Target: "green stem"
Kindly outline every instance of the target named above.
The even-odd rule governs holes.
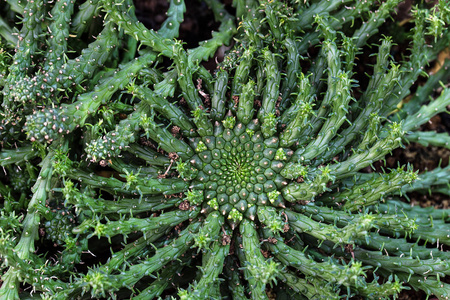
[[[19,241],[14,249],[20,259],[27,260],[30,256],[30,254],[35,252],[35,241],[39,235],[40,216],[36,206],[44,206],[49,192],[50,192],[50,185],[53,171],[52,160],[55,153],[51,150],[41,163],[41,170],[37,180],[32,189],[33,195],[28,205],[27,213],[23,223],[22,234]],[[0,298],[9,299],[19,299],[18,293],[20,284],[20,277],[19,279],[20,270],[9,268],[7,272],[2,275],[3,284],[0,288]]]

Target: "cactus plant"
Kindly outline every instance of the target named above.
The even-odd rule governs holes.
[[[205,0],[219,26],[210,39],[189,50],[177,37],[186,9],[184,0],[170,0],[166,20],[158,30],[147,28],[137,18],[131,0],[58,1],[8,1],[1,8],[0,33],[4,46],[0,52],[1,87],[0,162],[6,173],[0,181],[1,200],[0,255],[2,260],[0,298],[87,299],[107,298],[116,299],[269,299],[271,293],[279,299],[339,299],[357,296],[367,299],[390,299],[409,287],[446,300],[450,297],[450,242],[449,209],[418,208],[402,201],[401,195],[414,191],[433,191],[448,194],[449,166],[426,172],[405,165],[377,172],[366,169],[409,141],[448,147],[448,133],[420,132],[420,126],[439,113],[446,112],[450,101],[448,61],[436,74],[420,78],[428,64],[449,44],[450,2],[442,0],[435,4],[422,3],[412,9],[408,52],[400,61],[392,55],[393,37],[380,29],[401,1],[395,0],[380,1],[320,0],[314,1],[234,0],[233,16],[219,0]],[[208,70],[201,64],[225,44],[232,47],[214,71]],[[369,51],[377,58],[372,67],[358,61],[362,51]],[[358,82],[360,69],[371,74],[365,82]],[[414,84],[420,80],[421,86],[413,93]]]

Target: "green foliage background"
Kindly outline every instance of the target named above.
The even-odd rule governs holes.
[[[0,81],[2,105],[0,111],[0,164],[5,172],[0,177],[0,241],[1,275],[0,299],[156,299],[268,299],[271,293],[278,299],[390,299],[411,288],[442,299],[449,299],[450,243],[449,210],[413,207],[400,199],[408,192],[438,192],[449,196],[449,166],[427,171],[405,166],[371,173],[366,169],[409,141],[449,148],[449,133],[422,132],[419,127],[438,114],[447,112],[450,100],[448,59],[435,74],[426,74],[427,68],[449,44],[450,3],[446,0],[431,3],[417,0],[403,32],[389,32],[387,25],[401,1],[395,0],[380,1],[320,0],[315,1],[235,0],[228,7],[215,0],[205,1],[219,26],[209,39],[190,49],[177,38],[186,9],[184,0],[170,0],[166,19],[158,31],[146,27],[138,20],[131,0],[45,1],[8,1],[0,4]],[[207,70],[204,65],[223,45],[231,48],[216,70]],[[399,55],[394,55],[394,39],[401,39],[409,47]],[[368,51],[375,57],[373,66],[361,60]]]

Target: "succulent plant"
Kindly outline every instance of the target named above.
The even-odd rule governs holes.
[[[219,26],[210,39],[189,50],[177,37],[186,8],[183,0],[170,0],[167,18],[158,31],[145,27],[137,18],[131,0],[63,1],[7,1],[0,19],[0,34],[8,46],[17,43],[14,54],[0,56],[2,77],[1,140],[0,164],[11,174],[1,177],[0,254],[3,274],[0,298],[86,299],[99,298],[124,299],[269,299],[273,293],[277,299],[339,299],[357,296],[366,299],[390,299],[409,287],[446,300],[450,297],[450,242],[449,209],[418,208],[402,201],[401,196],[411,191],[435,191],[449,195],[449,166],[422,173],[406,166],[375,172],[369,167],[408,141],[448,147],[448,133],[420,132],[420,126],[439,113],[446,112],[450,101],[448,62],[428,78],[420,77],[429,63],[449,44],[450,2],[441,0],[436,4],[421,3],[412,10],[409,53],[399,61],[392,54],[393,39],[388,32],[377,33],[401,1],[389,0],[383,2],[338,0],[298,1],[233,1],[234,17],[220,1],[205,0]],[[225,44],[232,47],[214,71],[209,71],[201,64]],[[364,50],[377,57],[372,67],[357,60]],[[15,16],[22,16],[21,26],[9,20]],[[372,75],[364,82],[360,69]],[[51,252],[37,249],[52,244]],[[418,80],[424,83],[412,93]],[[81,38],[96,34],[94,40]]]

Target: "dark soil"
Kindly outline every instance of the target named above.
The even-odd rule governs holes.
[[[186,48],[193,48],[197,46],[199,42],[206,40],[211,38],[211,32],[217,29],[219,24],[215,22],[213,13],[204,2],[202,2],[195,0],[185,0],[186,12],[184,15],[184,20],[180,27],[180,35],[178,38],[186,44]],[[166,13],[169,7],[169,2],[166,0],[135,0],[136,11],[136,15],[141,22],[148,28],[158,30],[166,18]]]

